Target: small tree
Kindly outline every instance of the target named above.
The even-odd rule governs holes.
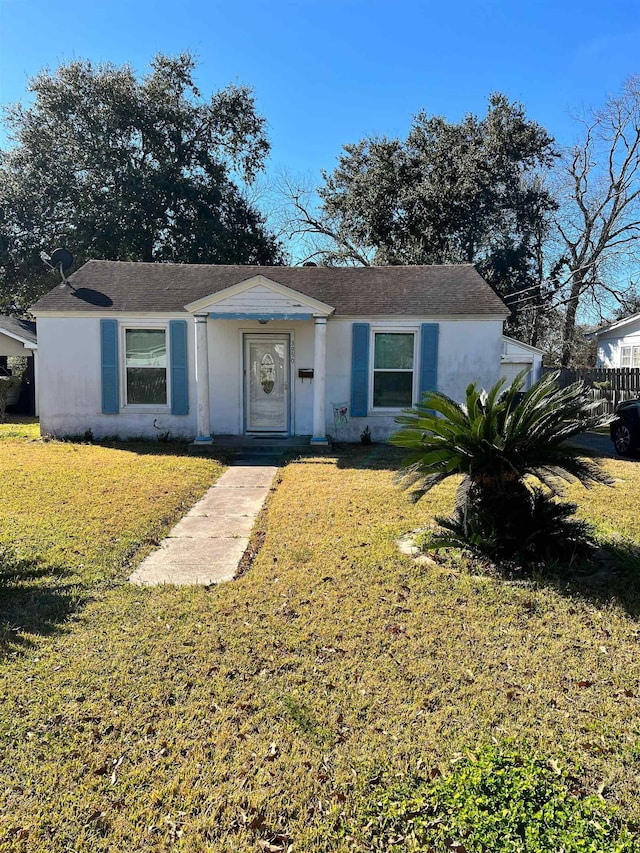
[[[0,376],[0,422],[5,420],[6,408],[7,405],[12,393],[20,386],[22,379],[18,376]]]
[[[464,476],[457,493],[455,516],[438,520],[444,532],[434,538],[434,546],[451,545],[461,546],[499,558],[511,558],[517,555],[529,560],[551,555],[567,557],[586,536],[586,526],[570,518],[576,507],[555,502],[551,499],[561,494],[563,483],[578,481],[588,488],[595,484],[611,484],[611,479],[596,461],[585,458],[585,451],[566,443],[569,438],[603,423],[602,417],[592,415],[587,391],[581,382],[559,389],[556,384],[557,374],[547,374],[523,394],[525,372],[521,373],[503,394],[504,379],[497,382],[488,393],[473,383],[468,386],[464,405],[438,392],[426,392],[420,404],[397,418],[402,427],[391,437],[391,443],[413,451],[406,467],[400,472],[399,481],[406,488],[412,488],[412,496],[416,501],[437,484],[456,473]],[[536,478],[548,491],[532,485],[529,478]]]

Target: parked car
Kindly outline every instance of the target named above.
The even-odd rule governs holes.
[[[616,451],[620,456],[629,456],[640,449],[640,397],[620,403],[616,408],[610,426],[610,435]]]

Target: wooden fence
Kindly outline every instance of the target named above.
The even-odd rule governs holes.
[[[565,368],[543,367],[543,373],[559,371],[558,383],[562,388],[576,381],[583,381],[589,389],[591,399],[599,404],[596,409],[597,413],[608,414],[612,413],[619,402],[632,398],[640,397],[640,368]]]

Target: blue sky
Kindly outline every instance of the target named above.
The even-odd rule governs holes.
[[[259,110],[267,117],[272,148],[269,171],[286,168],[295,174],[308,173],[315,178],[322,168],[331,169],[343,145],[369,134],[403,135],[419,108],[457,120],[466,112],[483,113],[489,92],[497,90],[523,102],[529,115],[543,124],[562,143],[570,142],[574,133],[568,110],[585,105],[599,105],[608,93],[616,91],[626,76],[640,70],[640,3],[636,0],[527,0],[455,0],[448,2],[397,0],[246,0],[231,2],[195,0],[0,0],[0,104],[24,100],[28,78],[42,68],[75,58],[131,64],[141,72],[156,51],[177,53],[188,48],[199,56],[198,81],[205,95],[235,80],[254,87]]]

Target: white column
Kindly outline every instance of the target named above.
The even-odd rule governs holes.
[[[197,401],[197,434],[195,440],[198,444],[211,444],[209,379],[207,324],[207,315],[195,315],[195,322],[196,361],[195,365]]]
[[[40,385],[39,380],[39,361],[37,358],[37,350],[31,350],[34,363],[34,392],[35,404],[34,413],[36,417],[39,417],[39,389]]]
[[[313,390],[313,435],[311,441],[311,445],[328,445],[328,440],[326,434],[326,331],[327,317],[314,317],[314,367]]]

